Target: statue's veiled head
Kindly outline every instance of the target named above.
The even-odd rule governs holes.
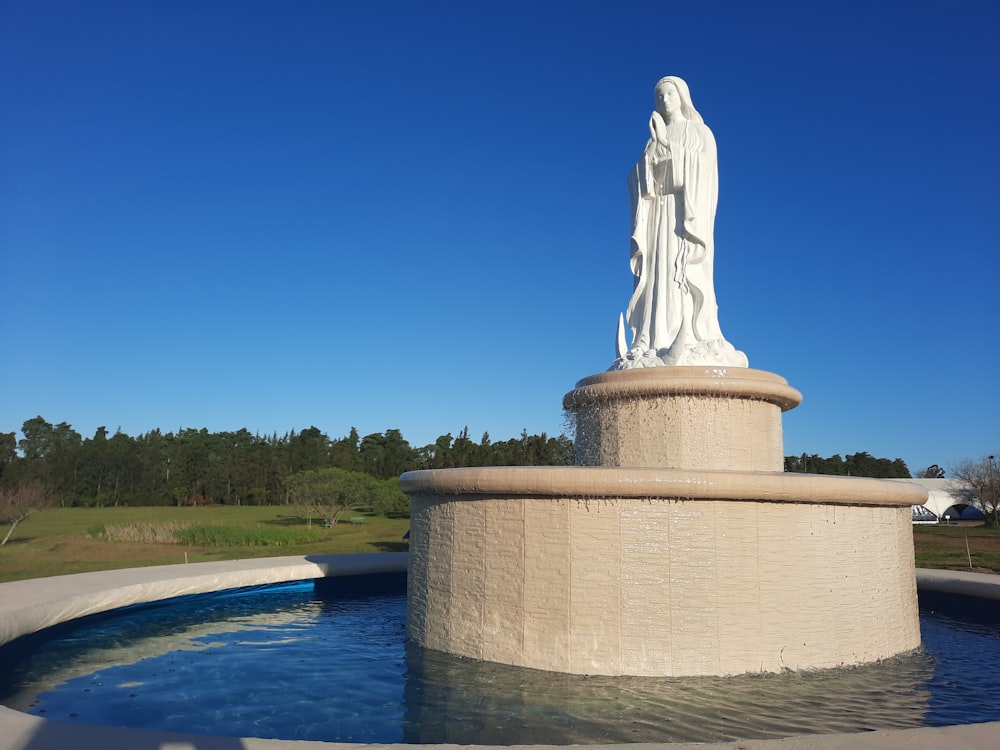
[[[688,85],[683,79],[677,76],[667,76],[660,79],[657,83],[654,90],[655,109],[664,117],[669,116],[665,108],[663,94],[672,86],[680,97],[680,112],[684,119],[692,120],[700,123],[704,120],[693,105]]]

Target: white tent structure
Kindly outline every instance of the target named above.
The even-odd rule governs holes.
[[[959,519],[964,511],[970,507],[976,508],[971,499],[971,490],[955,479],[942,479],[915,478],[911,479],[892,479],[891,481],[915,483],[928,491],[928,501],[922,506],[914,506],[913,515],[913,523],[920,523],[941,522],[947,515],[953,520]]]

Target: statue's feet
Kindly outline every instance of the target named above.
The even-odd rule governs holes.
[[[681,352],[671,364],[682,366],[695,366],[716,365],[736,367],[748,367],[748,357],[741,351],[737,350],[727,341],[722,338],[700,342],[694,346],[686,348]]]
[[[664,364],[656,350],[652,349],[642,349],[634,348],[628,352],[626,356],[615,360],[610,369],[613,370],[621,370],[660,366]]]
[[[633,349],[624,357],[616,359],[609,370],[623,370],[662,366],[709,366],[748,367],[748,359],[744,353],[735,349],[729,342],[721,339],[698,342],[693,346],[657,350],[651,349]]]

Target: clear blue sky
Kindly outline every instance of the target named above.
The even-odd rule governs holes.
[[[467,425],[473,438],[562,431],[561,398],[577,380],[611,365],[616,320],[629,298],[627,173],[645,142],[654,82],[666,73],[683,76],[719,144],[721,189],[716,232],[716,281],[723,331],[757,368],[778,373],[805,394],[802,406],[785,416],[785,454],[867,452],[906,461],[913,470],[1000,450],[1000,272],[1000,4],[995,0],[645,2],[229,0],[0,0],[0,331],[0,431],[16,430],[34,415],[71,424],[87,438],[101,425],[133,434],[186,427],[283,433],[315,425],[332,437],[397,428],[417,447]]]

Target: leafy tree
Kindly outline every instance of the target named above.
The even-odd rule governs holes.
[[[0,433],[0,480],[2,480],[6,469],[17,457],[17,446],[16,433],[12,432],[8,433]]]
[[[402,436],[398,429],[389,429],[384,433],[374,433],[361,439],[358,455],[359,468],[366,473],[378,479],[390,479],[419,466],[418,454]]]
[[[53,452],[53,426],[40,416],[24,421],[21,431],[24,436],[20,441],[18,445],[25,459],[29,461],[43,460]]]
[[[107,430],[105,426],[99,426],[95,432],[94,437],[84,440],[82,445],[83,469],[79,489],[82,494],[92,496],[98,508],[102,505],[102,491],[106,489],[105,485],[108,469],[108,461]]]
[[[965,494],[973,504],[981,510],[988,519],[992,516],[994,526],[1000,526],[1000,482],[998,482],[998,468],[994,454],[978,458],[961,461],[949,468],[953,478],[953,489],[956,494]]]
[[[332,466],[339,468],[350,470],[357,470],[359,467],[359,450],[360,438],[357,429],[352,426],[349,435],[334,442],[330,447],[330,462]]]
[[[248,491],[246,498],[246,502],[251,505],[263,505],[268,504],[269,494],[266,488],[254,487]]]
[[[375,504],[379,490],[379,483],[369,475],[337,468],[327,468],[300,472],[289,478],[288,483],[293,502],[318,513],[331,525],[335,525],[343,514],[350,509],[358,506],[371,507]]]
[[[426,446],[418,451],[418,457],[421,468],[432,469],[450,468],[454,466],[452,462],[452,455],[451,448],[453,440],[451,433],[439,436],[433,444]]]
[[[24,484],[34,481],[44,481],[64,504],[67,499],[79,494],[79,468],[82,463],[81,448],[81,437],[66,421],[54,426],[39,416],[22,423],[22,432],[24,438],[18,444],[26,462],[22,474],[18,477],[19,483]]]
[[[215,479],[212,475],[215,462],[212,449],[212,440],[206,428],[199,430],[191,428],[182,431],[176,436],[168,436],[169,453],[167,470],[170,477],[168,489],[175,503],[179,506],[198,496],[204,496],[211,493],[208,484]]]
[[[147,504],[163,505],[172,502],[171,483],[171,447],[172,435],[164,435],[157,429],[136,437],[132,444],[136,453],[133,459],[137,478],[133,485],[133,491],[141,496]]]
[[[470,438],[467,425],[465,426],[453,443],[451,447],[451,460],[455,466],[476,466],[482,464],[479,448]]]
[[[921,471],[916,476],[916,478],[927,478],[934,479],[945,478],[946,471],[936,464],[932,464],[932,465]]]
[[[290,459],[290,466],[292,471],[299,471],[312,468],[325,468],[329,463],[329,438],[316,427],[312,426],[297,434],[292,433],[288,441],[288,448]]]
[[[574,465],[576,461],[574,441],[564,434],[561,434],[555,438],[550,438],[550,443],[555,443],[552,447],[552,453],[554,465]]]
[[[108,491],[116,508],[126,495],[135,498],[136,482],[141,473],[141,466],[134,440],[119,428],[113,436],[108,440],[106,454],[107,466]]]
[[[387,516],[409,516],[409,496],[400,489],[398,477],[379,481],[372,503],[371,510],[377,514]]]
[[[247,498],[257,481],[257,461],[261,458],[260,439],[244,428],[238,431],[221,433],[217,436],[218,466],[225,484],[220,481],[215,485],[218,492],[223,493],[214,499],[240,506]]]
[[[484,432],[481,437],[478,447],[478,454],[480,458],[480,465],[489,466],[494,464],[492,463],[493,457],[492,442],[489,433],[485,431]]]

